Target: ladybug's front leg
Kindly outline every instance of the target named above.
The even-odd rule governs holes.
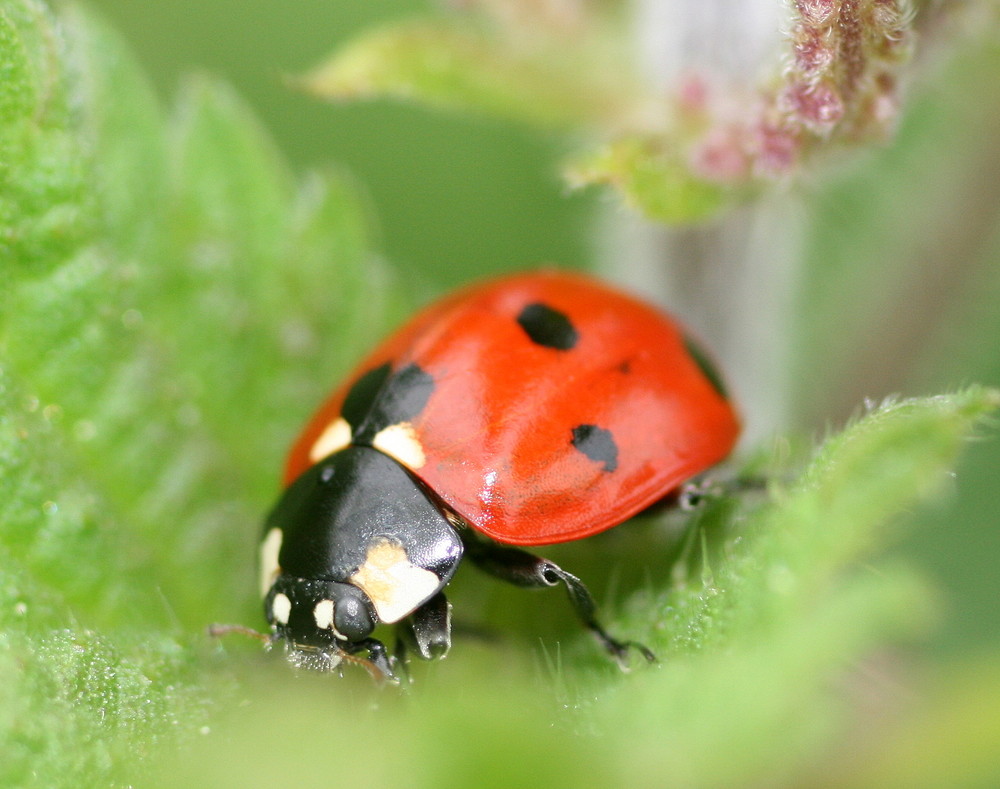
[[[396,674],[385,645],[379,640],[372,638],[368,638],[350,645],[350,650],[347,654],[351,656],[358,651],[367,650],[369,659],[362,661],[375,669],[377,673],[372,674],[374,678],[387,680],[393,683],[399,683],[399,678]],[[356,657],[355,660],[363,660]]]
[[[401,641],[397,648],[397,654],[405,656],[405,646],[414,647],[422,659],[429,660],[445,657],[451,646],[451,606],[443,593],[439,592],[421,606],[406,620],[400,623],[398,634]]]
[[[649,662],[656,662],[655,654],[641,643],[631,641],[623,642],[612,638],[596,619],[596,603],[589,591],[579,578],[567,572],[552,562],[519,549],[485,542],[466,536],[463,540],[465,547],[465,556],[482,570],[499,579],[524,588],[539,588],[557,586],[560,582],[565,585],[574,610],[586,628],[591,631],[604,648],[625,670],[628,666],[628,651],[634,648]]]

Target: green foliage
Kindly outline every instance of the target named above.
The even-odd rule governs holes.
[[[727,190],[718,184],[692,174],[677,150],[660,150],[655,141],[628,138],[616,141],[589,155],[582,155],[567,165],[566,176],[571,185],[580,186],[599,183],[614,186],[620,190],[628,204],[651,218],[670,224],[685,224],[705,220],[718,213],[727,201]]]
[[[287,403],[311,404],[409,301],[373,252],[365,212],[348,179],[329,172],[295,180],[253,117],[225,87],[205,78],[191,79],[167,116],[115,35],[75,6],[55,17],[35,0],[0,0],[0,518],[0,784],[45,787],[136,783],[158,770],[164,785],[264,785],[353,776],[373,782],[444,786],[538,784],[725,785],[814,782],[856,718],[847,686],[859,681],[858,663],[927,627],[935,609],[925,584],[911,569],[876,558],[896,514],[939,490],[966,439],[998,404],[998,393],[983,388],[883,405],[826,440],[809,461],[762,461],[772,484],[767,494],[724,494],[694,514],[647,522],[655,541],[677,527],[679,558],[626,600],[613,628],[654,646],[664,663],[622,677],[579,638],[532,668],[524,650],[460,635],[448,662],[417,667],[411,695],[373,687],[361,671],[337,677],[296,677],[278,660],[265,662],[254,645],[211,651],[202,631],[212,620],[258,622],[252,559],[261,514],[274,493],[282,449],[302,415]],[[886,760],[841,771],[842,782],[907,775],[903,763]],[[910,764],[928,732],[903,730],[893,753]],[[918,750],[928,774],[947,776],[948,752]],[[980,750],[963,762],[974,775]]]
[[[593,50],[583,46],[560,51],[553,48],[518,50],[506,47],[485,31],[471,26],[441,23],[413,22],[388,27],[365,35],[342,49],[298,82],[306,89],[328,99],[341,100],[387,96],[453,110],[481,112],[549,127],[573,127],[588,120],[611,117],[623,111],[628,88],[611,80],[607,72],[579,55]]]
[[[0,762],[0,783],[22,786],[33,771],[40,786],[96,784],[138,736],[140,758],[181,719],[187,732],[202,713],[202,689],[193,669],[202,627],[215,618],[252,615],[252,546],[261,512],[275,489],[282,447],[297,418],[280,405],[294,399],[314,400],[372,333],[382,331],[396,301],[394,286],[369,249],[364,212],[347,181],[333,174],[313,174],[297,185],[249,114],[225,88],[206,79],[191,80],[171,121],[165,121],[149,87],[114,35],[76,7],[55,18],[31,0],[6,0],[0,7],[4,172],[0,188],[2,304],[0,315],[0,455],[3,507],[1,549],[7,666],[23,665],[24,682],[7,684],[4,739],[24,743]],[[22,732],[27,712],[34,711],[39,726]],[[275,369],[299,369],[299,375],[270,376]],[[88,755],[87,741],[107,752]]]

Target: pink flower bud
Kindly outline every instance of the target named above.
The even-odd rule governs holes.
[[[837,0],[796,0],[795,4],[797,9],[805,22],[810,25],[822,25],[828,22],[834,14],[838,11],[840,4]]]
[[[875,91],[871,105],[871,114],[873,122],[878,126],[884,129],[889,128],[895,123],[898,118],[900,108],[896,82],[893,76],[887,73],[880,73],[875,80]]]
[[[829,68],[833,62],[836,55],[835,51],[830,42],[831,36],[831,29],[816,30],[816,28],[800,26],[793,35],[793,48],[796,68],[806,77],[812,77]]]
[[[709,88],[702,75],[695,73],[689,73],[684,75],[679,83],[677,96],[680,110],[695,113],[700,113],[706,111],[709,95]]]
[[[830,131],[844,115],[844,104],[840,95],[832,85],[822,82],[813,84],[797,82],[788,86],[783,95],[782,102],[787,112],[806,127],[818,133],[825,133]]]
[[[790,173],[797,163],[801,148],[801,139],[793,129],[764,121],[755,130],[754,146],[756,150],[756,167],[761,174],[774,176]]]
[[[732,127],[712,129],[692,153],[691,164],[693,170],[707,180],[726,183],[733,183],[745,180],[750,172],[750,163],[748,155],[741,142],[739,130]]]

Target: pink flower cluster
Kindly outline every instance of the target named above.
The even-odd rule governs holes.
[[[744,101],[737,117],[715,117],[692,147],[691,164],[695,172],[709,180],[734,185],[754,178],[782,176],[793,171],[807,154],[833,140],[855,143],[887,134],[898,114],[898,70],[909,51],[911,34],[903,0],[793,0],[794,18],[789,35],[791,51],[784,74],[776,84],[756,92],[748,107]]]

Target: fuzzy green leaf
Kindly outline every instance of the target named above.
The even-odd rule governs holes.
[[[996,746],[1000,739],[1000,716],[996,712],[1000,707],[1000,656],[993,652],[981,657],[966,658],[946,666],[942,676],[936,678],[919,702],[919,713],[894,723],[888,736],[874,748],[866,747],[866,759],[846,760],[833,767],[833,777],[826,775],[827,785],[896,787],[934,786],[988,787],[996,784],[997,777]]]
[[[11,264],[16,261],[21,277],[43,272],[72,252],[87,231],[86,185],[81,166],[81,143],[66,131],[70,113],[64,74],[54,65],[59,39],[43,7],[30,0],[7,0],[0,8],[0,99],[3,123],[0,132],[0,263],[4,268],[0,298],[6,300],[10,293]]]
[[[3,0],[0,4],[0,143],[3,147],[0,211],[0,662],[4,691],[0,698],[0,784],[14,786],[72,786],[135,782],[137,771],[158,746],[200,731],[213,692],[202,684],[204,627],[218,618],[254,620],[253,548],[262,512],[276,488],[281,447],[320,394],[353,359],[362,338],[382,331],[397,291],[368,244],[365,210],[347,180],[335,174],[314,174],[299,185],[247,110],[225,89],[205,79],[191,82],[169,127],[147,82],[113,32],[74,5],[56,17],[32,0]]]
[[[867,564],[874,549],[888,541],[891,519],[942,486],[964,442],[1000,404],[1000,391],[972,388],[956,394],[885,404],[823,443],[803,473],[785,489],[774,490],[774,502],[752,514],[720,555],[704,557],[701,580],[641,604],[644,611],[660,611],[660,620],[649,623],[670,638],[660,649],[669,657],[661,671],[643,678],[606,702],[608,716],[622,726],[632,714],[647,722],[633,744],[636,751],[621,761],[623,771],[640,762],[653,774],[677,776],[679,785],[723,786],[747,783],[773,783],[808,771],[851,718],[849,705],[830,687],[831,677],[850,677],[851,667],[877,649],[928,626],[933,612],[927,587],[907,569],[884,565],[873,573]],[[789,730],[789,720],[810,722]]]
[[[576,42],[571,46],[533,49],[509,46],[495,36],[474,28],[454,25],[414,22],[385,28],[367,34],[350,43],[296,83],[316,95],[333,100],[385,97],[418,102],[445,109],[475,112],[550,127],[568,127],[622,116],[626,96],[635,90],[627,75],[619,73],[616,79],[609,79],[607,70],[581,56],[587,49]]]

